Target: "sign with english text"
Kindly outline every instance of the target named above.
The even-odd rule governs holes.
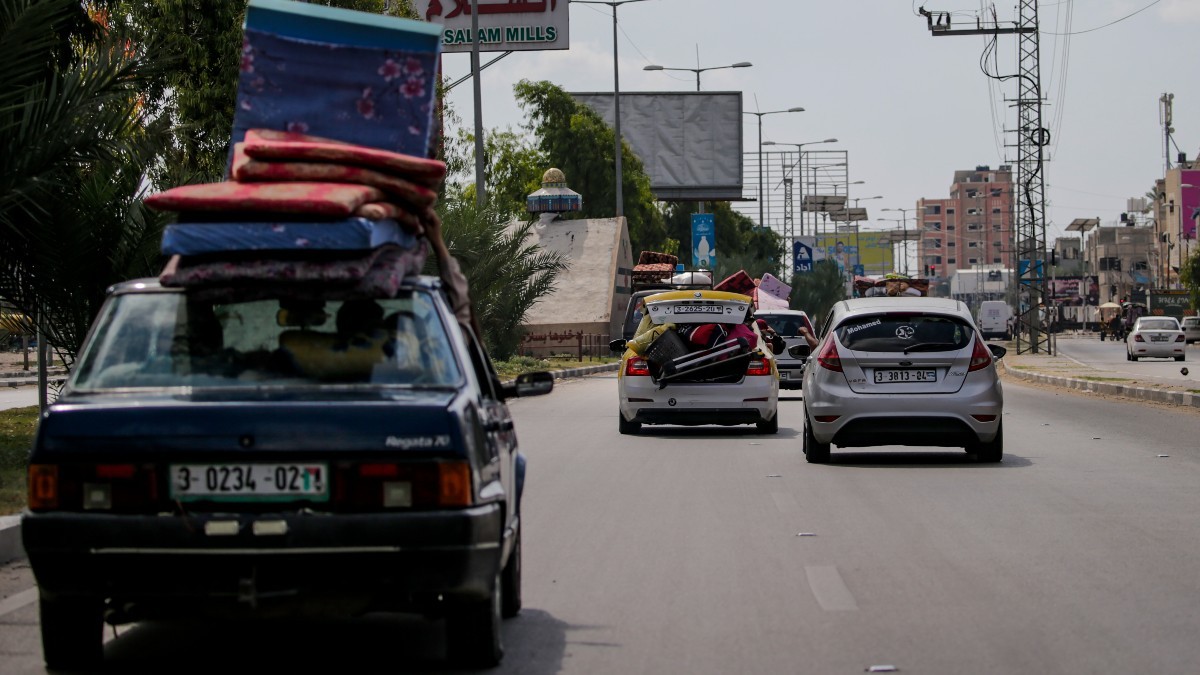
[[[481,52],[569,49],[569,0],[476,0],[478,8],[479,47]],[[471,53],[474,36],[472,32],[471,0],[414,0],[413,5],[422,20],[442,24],[441,40],[444,53]]]

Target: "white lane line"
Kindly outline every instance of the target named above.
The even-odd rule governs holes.
[[[805,571],[807,579],[814,596],[823,609],[829,611],[856,611],[858,607],[854,598],[835,566],[806,566]]]
[[[38,599],[38,589],[35,587],[18,593],[0,601],[0,617],[16,611],[34,602]]]
[[[794,498],[790,493],[782,492],[771,492],[771,497],[779,511],[783,513],[790,513],[799,511],[798,505]]]

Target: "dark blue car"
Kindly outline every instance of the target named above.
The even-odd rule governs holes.
[[[389,297],[365,297],[312,286],[165,288],[151,279],[114,286],[84,345],[64,393],[42,418],[30,462],[30,505],[22,521],[24,545],[39,586],[44,654],[50,667],[89,667],[102,660],[102,624],[203,616],[352,616],[371,611],[418,612],[447,618],[447,656],[474,665],[493,665],[501,659],[500,620],[520,611],[521,534],[519,501],[524,468],[505,398],[548,393],[553,383],[546,372],[524,376],[502,386],[479,340],[455,321],[435,279],[413,278]]]

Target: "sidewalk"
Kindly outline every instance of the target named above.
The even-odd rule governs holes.
[[[1032,353],[1017,354],[1014,342],[1004,344],[1010,351],[998,362],[1000,371],[1005,379],[1011,378],[1086,392],[1191,408],[1200,408],[1200,382],[1192,389],[1186,386],[1151,382],[1131,381],[1128,375],[1105,369],[1101,366],[1086,364],[1058,354]],[[1061,336],[1059,340],[1096,338],[1095,334],[1083,333],[1073,337]]]

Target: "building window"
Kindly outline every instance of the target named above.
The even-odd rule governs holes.
[[[931,239],[931,247],[939,250],[942,246],[942,239]]]
[[[954,241],[949,241],[947,245],[948,248],[952,248],[956,246],[956,242]]]
[[[978,263],[978,260],[975,258],[969,258],[968,261],[969,264],[974,265]]]
[[[949,214],[953,214],[955,213],[955,209],[953,208],[947,208],[946,213]]]
[[[948,264],[955,264],[956,262],[956,258],[948,258]]]
[[[998,188],[993,188],[990,193],[992,197],[1000,197],[1002,193],[1002,190]]]
[[[997,232],[1001,231],[1001,224],[995,223],[993,223],[992,228],[992,230]]]
[[[997,257],[993,259],[993,263],[1002,263],[1002,259]]]
[[[953,224],[948,224],[946,228],[948,232],[949,231],[954,231],[955,229],[955,225]]]
[[[993,247],[998,248],[1001,246],[1001,242],[999,241],[993,241],[992,244]]]
[[[937,215],[941,214],[941,205],[927,205],[925,211],[926,215]]]
[[[968,242],[968,247],[973,248],[979,247],[978,246],[978,242],[976,241],[972,241]]]
[[[1001,213],[1001,209],[999,208],[993,208],[992,211],[993,214],[999,214]]]
[[[926,227],[931,230],[941,231],[942,227],[942,222],[927,222]]]

